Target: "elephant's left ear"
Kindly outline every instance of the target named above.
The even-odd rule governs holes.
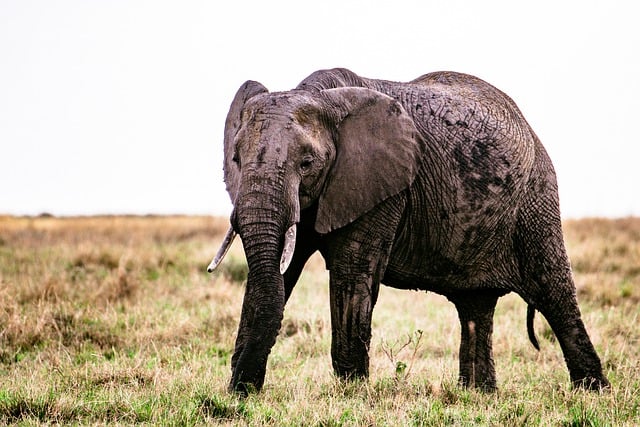
[[[239,171],[237,166],[233,161],[234,154],[235,150],[234,139],[241,125],[241,115],[244,107],[248,100],[257,95],[268,92],[267,88],[258,82],[252,81],[246,81],[238,90],[232,102],[225,122],[224,135],[224,163],[223,168],[226,187],[231,199],[234,204],[238,193],[239,177]]]
[[[318,232],[323,234],[344,226],[355,220],[389,197],[393,196],[408,188],[413,182],[417,173],[422,152],[422,143],[412,119],[400,104],[393,98],[374,90],[356,87],[348,87],[324,90],[321,95],[328,101],[328,105],[338,110],[337,127],[336,156],[335,162],[326,180],[324,189],[319,199],[318,212],[315,227]]]

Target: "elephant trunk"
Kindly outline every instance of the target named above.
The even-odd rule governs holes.
[[[236,209],[233,222],[242,239],[249,269],[245,294],[234,354],[232,358],[232,378],[229,386],[230,390],[246,394],[253,390],[260,390],[264,381],[267,359],[279,331],[283,315],[285,300],[284,282],[281,272],[281,256],[285,247],[285,235],[295,216],[285,206],[283,194],[270,196],[264,185],[254,185],[249,188],[260,188],[260,194],[257,192],[241,194],[236,203]]]

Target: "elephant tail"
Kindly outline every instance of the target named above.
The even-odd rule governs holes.
[[[534,328],[535,308],[533,305],[529,304],[527,307],[527,330],[529,339],[532,344],[536,350],[540,350],[539,344],[535,334]]]

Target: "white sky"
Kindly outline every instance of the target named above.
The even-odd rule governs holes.
[[[235,91],[247,79],[259,80],[271,90],[289,90],[314,70],[342,66],[368,77],[405,81],[431,71],[452,70],[475,74],[502,89],[514,99],[549,151],[559,176],[562,210],[565,217],[640,215],[640,138],[637,131],[640,109],[640,14],[634,1],[534,1],[526,5],[513,1],[350,1],[346,0],[298,1],[100,1],[0,0],[0,213],[33,214],[48,212],[58,215],[110,213],[156,213],[227,214],[231,207],[222,182],[222,138],[225,116]]]

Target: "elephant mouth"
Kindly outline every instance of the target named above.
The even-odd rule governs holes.
[[[280,273],[284,274],[287,270],[292,260],[295,249],[297,230],[296,224],[295,223],[289,227],[284,236],[284,243],[280,263]],[[232,226],[228,230],[218,251],[207,268],[207,273],[212,273],[220,264],[228,252],[237,234]]]

